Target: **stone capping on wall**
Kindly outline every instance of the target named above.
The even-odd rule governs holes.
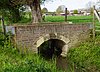
[[[52,25],[67,25],[65,24],[70,25],[89,25],[91,29],[93,28],[93,24],[89,22],[87,23],[74,23],[70,24],[66,22],[46,22],[42,23],[37,23],[24,25],[19,24],[21,25],[14,25],[15,29],[17,27],[24,27],[22,26],[27,27],[28,27],[35,26],[33,27],[37,26],[41,26]]]

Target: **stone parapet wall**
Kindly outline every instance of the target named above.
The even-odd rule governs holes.
[[[30,50],[37,51],[37,47],[40,46],[38,45],[45,41],[51,39],[59,39],[64,41],[67,42],[66,40],[68,39],[71,41],[67,44],[69,44],[69,48],[70,47],[76,44],[76,43],[81,41],[81,40],[89,38],[91,26],[91,24],[68,24],[62,23],[64,24],[57,23],[59,24],[49,24],[35,25],[36,26],[32,25],[16,26],[15,26],[16,42],[17,46],[19,46],[23,48],[29,48]]]

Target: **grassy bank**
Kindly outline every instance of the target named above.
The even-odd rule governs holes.
[[[64,72],[61,70],[56,68],[56,63],[55,59],[51,59],[50,62],[49,62],[42,58],[37,54],[35,54],[31,52],[27,54],[27,53],[22,54],[24,53],[22,53],[15,47],[13,45],[10,41],[10,36],[7,35],[5,39],[4,38],[3,34],[0,34],[0,72]]]
[[[49,60],[52,62],[49,62],[42,58],[38,55],[32,53],[26,54],[21,54],[19,50],[12,45],[9,40],[9,36],[8,38],[7,36],[5,40],[4,37],[2,33],[0,33],[0,72],[65,72],[61,70],[56,68],[56,61],[55,59]],[[69,67],[67,72],[100,72],[100,34],[97,34],[96,38],[95,43],[91,40],[92,41],[89,41],[82,43],[78,46],[70,49],[68,53],[66,61],[67,59],[68,61],[68,67]],[[74,22],[74,23],[78,23],[83,22],[81,23],[87,22],[91,22],[91,18],[93,17],[89,16],[83,16],[77,17],[79,16],[73,17],[75,16],[72,16],[68,17],[68,20]],[[64,17],[62,17],[64,16],[60,17],[51,16],[49,17],[50,16],[46,17],[46,22],[62,22],[64,21]],[[99,24],[97,21],[96,23],[97,27]],[[25,23],[30,21],[25,20],[27,21]],[[83,19],[87,18],[86,19],[86,20]],[[23,23],[22,21],[21,23]]]
[[[56,68],[56,59],[51,59],[48,63],[48,61],[40,57],[39,55],[31,53],[27,54],[21,54],[19,50],[17,48],[13,47],[13,46],[10,42],[8,38],[5,42],[5,44],[2,40],[2,43],[4,43],[4,45],[1,45],[1,42],[0,45],[0,72],[63,72],[65,71]],[[75,47],[70,49],[68,53],[66,61],[67,59],[68,63],[68,71],[66,72],[100,72],[100,38],[99,33],[96,37],[95,44],[93,41],[89,41],[81,43],[79,46]],[[0,36],[1,38],[1,34]]]
[[[73,70],[76,72],[100,72],[100,36],[97,36],[96,39],[95,43],[91,41],[82,43],[80,46],[73,48],[69,50],[67,58],[71,67],[73,67]]]
[[[38,56],[34,54],[27,54],[29,55],[23,54],[19,54],[18,50],[14,48],[13,49],[11,48],[0,48],[0,72],[58,72],[57,68],[56,70],[56,65],[54,61],[55,60],[52,60],[52,64],[49,63],[43,59]],[[63,71],[58,71],[61,72]]]

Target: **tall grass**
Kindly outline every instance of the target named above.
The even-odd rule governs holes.
[[[67,58],[71,67],[74,66],[74,68],[75,72],[100,72],[100,36],[97,36],[96,39],[95,43],[93,42],[86,42],[82,43],[79,47],[77,47],[70,49],[70,52],[69,50]]]

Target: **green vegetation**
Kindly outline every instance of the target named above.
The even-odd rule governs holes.
[[[92,16],[68,16],[68,22],[77,23],[81,23],[92,22]],[[46,22],[64,22],[65,21],[65,17],[63,16],[47,16],[46,18]]]
[[[78,72],[100,72],[100,36],[97,36],[96,38],[96,42],[95,43],[90,41],[91,42],[86,42],[82,43],[79,47],[77,47],[70,49],[70,52],[69,50],[67,58],[68,60],[70,65],[73,66],[75,71]]]
[[[92,16],[68,16],[68,20],[67,20],[68,22],[72,22],[72,23],[86,23],[86,22],[92,22],[93,21],[93,17]],[[45,17],[45,22],[65,22],[65,17],[64,16],[47,16]],[[17,25],[18,23],[24,24],[24,23],[31,23],[31,13],[29,12],[29,13],[23,13],[22,16],[21,20],[17,22]],[[5,24],[13,24],[11,21],[9,21],[9,19],[6,17],[4,19],[5,20]],[[97,20],[96,20],[97,23]],[[15,23],[14,24],[15,24]]]
[[[18,50],[15,48],[10,48],[12,47],[8,48],[0,48],[0,72],[58,72],[57,68],[56,70],[56,65],[54,61],[53,63],[54,59],[53,61],[52,59],[52,64],[49,63],[45,60],[34,54],[27,54],[29,55],[25,54],[19,54]],[[61,72],[60,70],[59,72]]]
[[[78,14],[78,10],[74,10],[74,14]]]
[[[92,20],[92,16],[68,16],[68,22],[77,23],[81,23],[92,22],[93,18]],[[65,17],[63,16],[46,16],[46,22],[64,22],[65,21]]]
[[[41,13],[47,13],[48,11],[48,9],[44,7],[41,11],[43,12]]]
[[[56,59],[51,59],[48,63],[48,61],[42,58],[38,55],[32,53],[26,54],[24,54],[20,53],[20,52],[17,48],[12,45],[9,38],[11,38],[7,35],[4,40],[4,36],[0,31],[0,72],[65,72],[61,70],[56,68]],[[78,47],[75,47],[69,50],[67,57],[68,63],[68,71],[66,72],[100,72],[100,33],[96,34],[96,38],[95,42],[91,40],[86,42],[81,43]],[[92,22],[92,16],[68,16],[68,21],[70,21],[74,23],[79,23]],[[64,22],[64,17],[62,16],[47,16],[46,18],[46,22]],[[19,22],[22,23],[26,23],[30,21],[28,17],[27,19],[27,15],[25,19],[24,17],[23,20]],[[97,20],[96,21],[96,26],[100,26]],[[95,28],[98,29],[100,30],[99,28]]]
[[[0,42],[0,72],[64,72],[62,70],[56,69],[56,63],[55,59],[51,60],[53,59],[49,60],[52,62],[49,62],[39,56],[39,55],[31,53],[26,54],[24,53],[25,54],[22,53],[16,48],[12,45],[9,39],[10,37],[7,35],[5,40],[2,40],[3,45],[2,46]],[[2,34],[0,34],[0,37],[1,37]],[[4,38],[0,38],[1,41],[1,39],[2,39]]]

